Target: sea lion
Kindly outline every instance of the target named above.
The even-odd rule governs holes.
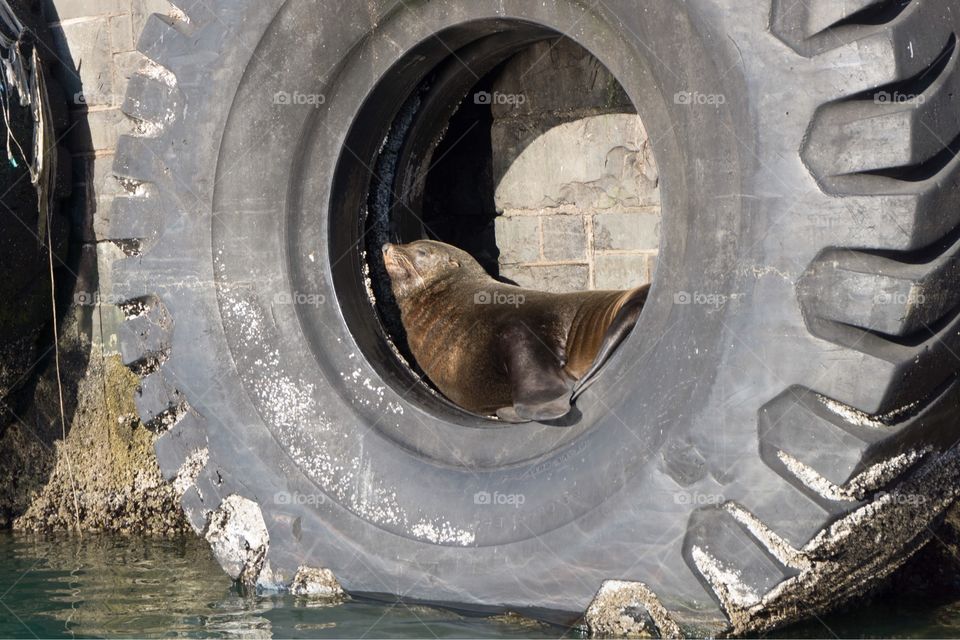
[[[625,291],[593,291],[557,294],[526,289],[496,281],[467,252],[439,241],[421,240],[406,244],[383,244],[382,252],[411,352],[426,375],[445,396],[468,411],[513,422],[554,420],[569,414],[574,393],[584,385],[632,329],[646,299],[649,285]]]

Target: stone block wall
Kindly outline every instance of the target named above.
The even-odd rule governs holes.
[[[61,80],[70,104],[74,126],[68,142],[74,157],[74,175],[78,186],[82,187],[88,198],[87,205],[95,205],[95,216],[91,216],[87,239],[93,241],[93,225],[98,226],[109,214],[110,202],[119,189],[111,174],[113,157],[118,137],[130,130],[130,122],[120,111],[129,78],[145,58],[135,49],[138,36],[151,12],[168,13],[172,8],[166,0],[57,0],[51,26],[62,49],[57,53],[72,64],[65,65],[77,69],[76,73],[65,71]]]
[[[495,221],[501,275],[527,287],[553,291],[630,288],[652,280],[659,243],[660,202],[657,171],[646,132],[631,103],[610,73],[591,54],[563,38],[539,43],[508,61],[494,83],[490,98],[494,121],[491,130],[496,207],[499,215]]]
[[[111,353],[116,351],[116,329],[121,317],[109,292],[103,288],[110,264],[122,254],[112,243],[97,243],[97,234],[107,227],[113,198],[122,190],[112,174],[113,159],[119,135],[130,131],[133,125],[120,110],[129,78],[145,60],[144,56],[136,51],[136,41],[151,13],[169,14],[173,9],[167,0],[54,0],[47,16],[57,49],[54,53],[64,63],[58,67],[58,79],[66,94],[71,117],[71,128],[65,141],[72,154],[74,193],[72,216],[74,238],[80,240],[82,253],[91,257],[83,262],[97,264],[96,273],[81,273],[75,300],[81,306],[97,305],[100,309],[91,314],[93,323],[93,339]]]

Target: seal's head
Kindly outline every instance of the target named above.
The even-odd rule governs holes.
[[[414,293],[425,289],[439,281],[457,274],[484,273],[482,268],[468,253],[445,243],[429,240],[420,240],[407,244],[397,244],[387,243],[382,246],[384,264],[391,279],[392,291],[399,302]]]

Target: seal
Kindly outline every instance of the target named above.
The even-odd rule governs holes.
[[[570,413],[573,399],[633,328],[647,296],[649,285],[625,291],[593,291],[557,294],[517,287],[494,280],[471,255],[456,247],[432,240],[421,240],[406,244],[383,244],[382,253],[412,354],[423,371],[440,392],[463,409],[513,422],[557,420]]]

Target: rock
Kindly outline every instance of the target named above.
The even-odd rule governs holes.
[[[56,378],[48,373],[38,383],[37,398],[29,416],[9,427],[0,442],[5,471],[0,477],[0,497],[15,529],[31,531],[83,530],[168,535],[185,533],[188,529],[175,489],[162,478],[153,449],[155,435],[141,424],[133,405],[133,392],[139,381],[120,361],[117,355],[105,356],[99,347],[86,345],[92,350],[85,366],[74,368],[72,363],[63,362],[63,377],[76,376],[75,407],[68,407],[67,438],[63,441],[59,424]]]
[[[614,580],[607,580],[601,586],[587,610],[584,619],[591,636],[610,637],[629,637],[640,638],[663,637],[679,638],[684,636],[681,629],[672,619],[653,593],[643,583]]]
[[[328,568],[314,568],[306,566],[300,566],[290,586],[290,592],[295,595],[302,595],[329,598],[340,598],[344,596],[344,591],[334,575]]]
[[[208,527],[205,536],[211,547],[216,558],[227,574],[246,585],[251,586],[257,583],[269,545],[269,535],[259,505],[251,500],[238,495],[230,495],[223,500],[219,508],[210,515]]]

